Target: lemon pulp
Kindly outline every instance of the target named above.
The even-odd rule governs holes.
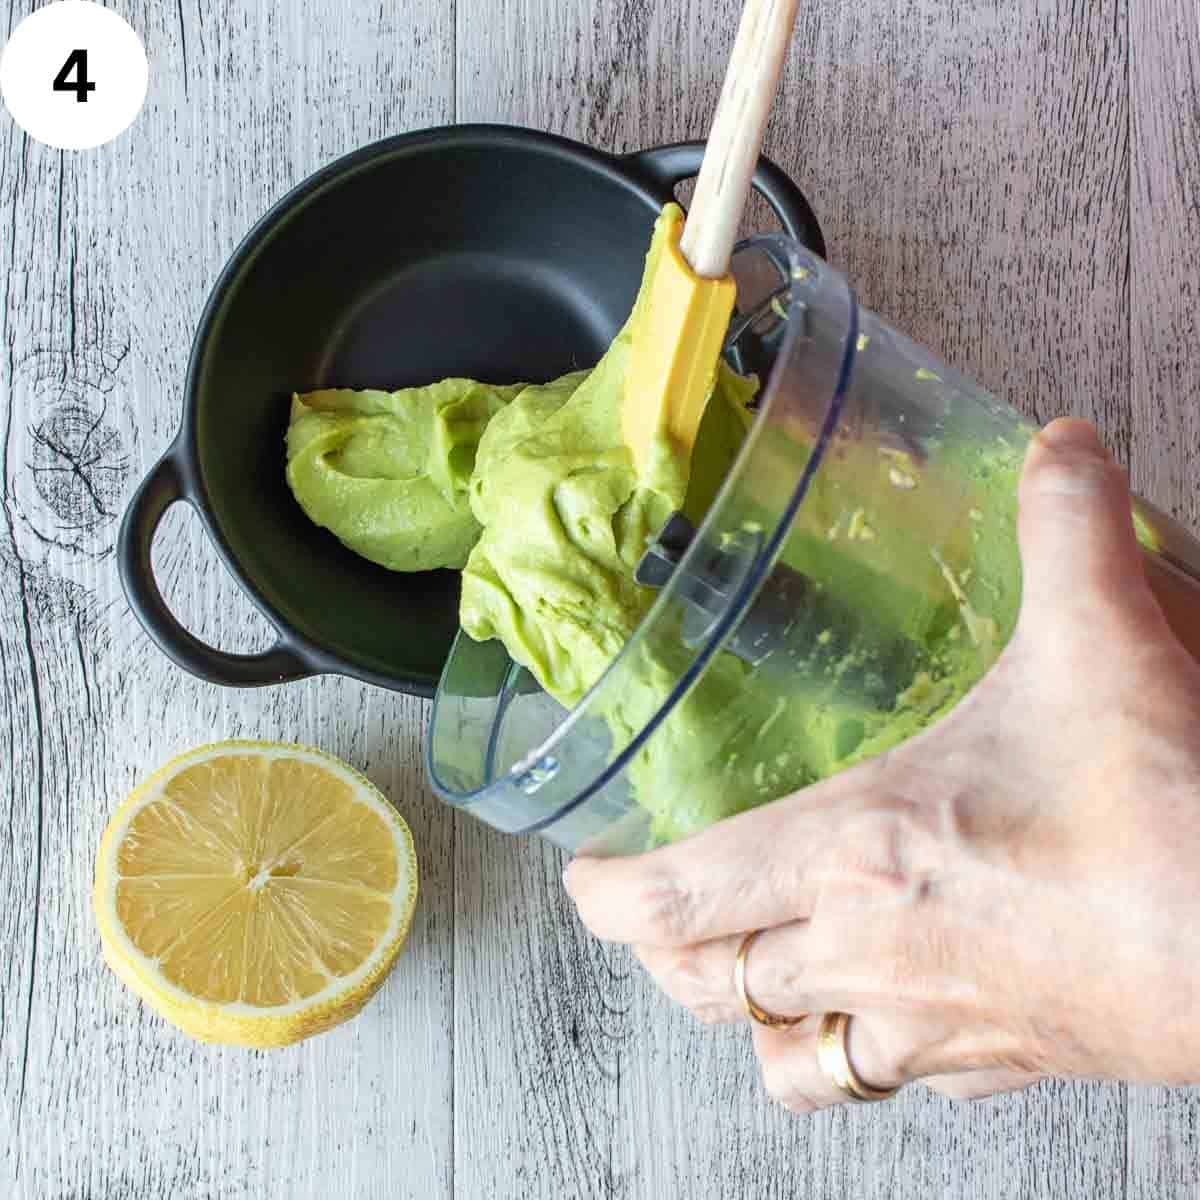
[[[93,900],[106,959],[120,977],[168,1020],[200,1039],[255,1046],[285,1045],[337,1025],[359,1011],[385,978],[407,934],[417,896],[417,869],[410,831],[392,807],[364,777],[332,757],[299,747],[253,742],[228,742],[199,748],[169,763],[133,792],[111,819],[99,851]]]

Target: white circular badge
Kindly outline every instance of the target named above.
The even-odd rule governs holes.
[[[89,0],[58,0],[34,11],[17,26],[0,55],[0,94],[15,122],[33,138],[58,149],[88,149],[114,139],[134,121],[143,106],[148,86],[148,64],[141,38],[120,15]]]

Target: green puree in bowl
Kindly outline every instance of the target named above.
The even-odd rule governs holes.
[[[493,386],[461,379],[395,392],[328,390],[295,397],[287,440],[287,480],[304,511],[353,550],[393,570],[462,567],[461,625],[477,641],[496,637],[560,704],[574,706],[628,641],[655,598],[632,578],[649,539],[678,508],[700,521],[748,430],[755,384],[721,364],[690,464],[663,449],[640,477],[621,435],[620,407],[626,366],[667,229],[682,213],[672,204],[659,217],[634,312],[597,366],[542,385]],[[955,462],[968,489],[970,516],[938,555],[903,542],[887,511],[865,512],[846,503],[855,490],[834,472],[818,472],[784,552],[784,561],[814,581],[812,610],[800,615],[811,627],[798,657],[753,668],[728,653],[718,654],[701,680],[675,707],[627,769],[638,802],[652,814],[655,840],[671,840],[820,779],[916,734],[954,706],[992,663],[1015,625],[1021,584],[1015,537],[1016,484],[1025,446],[966,447]],[[685,652],[662,642],[638,644],[629,683],[604,713],[617,747],[627,744],[660,706],[678,679]],[[880,461],[859,468],[897,473],[903,491],[903,463]]]
[[[356,553],[395,571],[422,571],[445,567],[462,568],[481,531],[471,511],[468,492],[479,442],[487,423],[522,391],[521,386],[497,387],[462,379],[448,379],[430,386],[396,391],[329,389],[294,397],[287,437],[287,482],[312,522],[329,529]]]

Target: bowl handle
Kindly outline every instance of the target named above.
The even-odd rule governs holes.
[[[782,224],[787,234],[820,257],[826,257],[825,241],[815,214],[805,196],[782,169],[766,157],[761,156],[753,176],[752,185],[766,200]],[[625,156],[624,161],[634,172],[653,182],[656,187],[672,192],[678,184],[699,174],[706,143],[697,141],[674,144],[633,153]]]
[[[184,483],[182,470],[170,452],[162,457],[138,488],[127,507],[118,538],[118,567],[123,588],[131,609],[162,651],[180,667],[213,684],[242,687],[262,686],[303,678],[314,674],[316,670],[277,633],[275,645],[262,653],[247,655],[227,653],[206,645],[183,627],[164,602],[153,572],[151,552],[157,529],[167,510],[178,501],[192,502]]]

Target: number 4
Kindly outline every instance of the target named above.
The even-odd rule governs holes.
[[[70,53],[53,82],[53,91],[75,91],[76,101],[81,103],[88,101],[88,93],[96,90],[96,84],[87,78],[87,63],[88,53],[86,49],[75,49]],[[75,82],[70,81],[69,77],[72,70],[76,71]]]

